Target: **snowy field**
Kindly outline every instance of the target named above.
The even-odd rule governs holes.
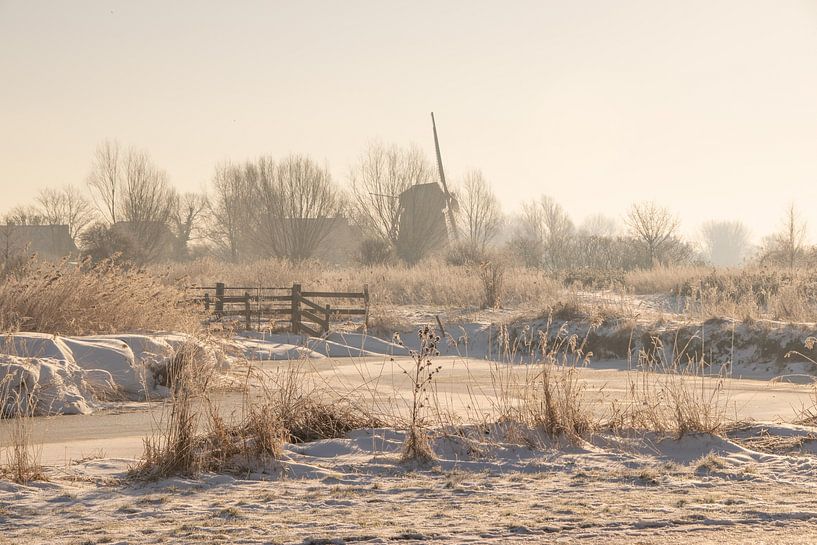
[[[360,430],[344,438],[288,446],[283,459],[266,473],[234,476],[206,474],[196,479],[175,478],[147,484],[124,481],[130,459],[93,458],[52,469],[50,481],[26,485],[0,483],[0,543],[356,543],[505,543],[510,542],[677,543],[811,543],[817,528],[817,474],[812,432],[798,427],[754,425],[735,433],[735,439],[691,435],[678,441],[649,434],[598,435],[580,445],[555,444],[533,449],[519,445],[453,436],[438,438],[434,445],[438,460],[428,467],[416,467],[399,462],[402,433],[386,429]],[[770,436],[784,438],[777,444],[766,441]]]
[[[43,393],[35,407],[45,417],[30,419],[30,435],[48,479],[23,485],[0,480],[0,544],[10,543],[424,543],[584,542],[589,543],[810,543],[817,538],[817,427],[793,424],[815,401],[809,365],[757,361],[731,369],[730,376],[678,377],[690,388],[715,396],[731,423],[721,435],[691,434],[681,437],[629,429],[599,430],[577,442],[540,435],[514,437],[501,427],[451,426],[451,417],[440,421],[433,438],[434,461],[426,465],[400,461],[404,431],[379,427],[356,430],[341,438],[287,445],[281,458],[239,474],[211,474],[146,482],[128,476],[142,454],[143,442],[166,416],[167,373],[176,353],[189,339],[179,335],[127,335],[72,339],[24,333],[5,342],[5,372]],[[213,402],[227,419],[241,411],[248,368],[272,374],[295,366],[312,381],[340,391],[364,392],[372,411],[405,416],[412,388],[403,372],[412,365],[406,351],[416,348],[416,336],[383,339],[351,333],[310,340],[288,335],[258,335],[195,342],[196,350],[220,379],[213,386]],[[469,422],[496,409],[499,383],[513,397],[512,383],[523,384],[533,365],[501,362],[494,325],[476,322],[452,327],[435,363],[443,366],[435,382],[434,407]],[[601,359],[577,370],[587,406],[602,419],[616,402],[626,401],[635,376],[627,359]],[[8,449],[14,419],[0,420],[0,449]]]

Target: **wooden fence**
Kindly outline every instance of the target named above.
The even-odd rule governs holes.
[[[287,288],[237,287],[228,287],[220,282],[211,287],[191,287],[187,289],[194,293],[193,301],[202,304],[206,312],[218,320],[227,317],[242,318],[246,329],[251,330],[254,324],[259,330],[264,325],[277,322],[288,322],[290,331],[296,334],[305,333],[314,336],[320,336],[328,332],[333,319],[352,316],[361,316],[368,326],[369,304],[368,285],[363,285],[363,292],[334,292],[304,291],[298,282]]]

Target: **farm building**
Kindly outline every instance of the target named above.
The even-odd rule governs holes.
[[[68,225],[0,225],[0,257],[4,260],[14,256],[35,254],[44,259],[58,259],[78,255],[78,249],[70,235]]]

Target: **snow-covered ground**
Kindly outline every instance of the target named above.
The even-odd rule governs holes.
[[[237,475],[206,475],[147,483],[131,481],[126,474],[142,453],[144,438],[152,433],[167,407],[141,400],[166,394],[161,373],[187,338],[171,335],[70,338],[23,334],[4,343],[6,376],[28,376],[45,395],[39,406],[44,413],[81,413],[30,420],[30,433],[49,480],[22,485],[0,481],[0,543],[180,543],[203,542],[281,543],[506,543],[510,542],[655,543],[810,543],[817,531],[817,428],[790,423],[816,401],[809,381],[811,368],[801,362],[767,362],[770,371],[759,366],[756,379],[684,377],[705,395],[717,394],[730,419],[747,423],[730,430],[726,436],[688,435],[680,439],[648,432],[602,430],[578,442],[502,433],[501,427],[486,435],[484,428],[437,428],[433,445],[437,460],[425,467],[399,461],[404,431],[386,428],[356,430],[340,438],[286,446],[283,458]],[[207,349],[225,381],[213,396],[226,417],[239,411],[246,398],[229,384],[238,384],[249,366],[268,374],[297,365],[308,379],[344,391],[367,391],[371,408],[404,415],[412,388],[403,371],[410,366],[409,350],[418,348],[415,332],[404,331],[399,338],[382,339],[358,333],[335,333],[324,339],[308,339],[284,334],[236,336]],[[435,389],[435,404],[445,412],[464,417],[490,413],[497,402],[498,386],[514,396],[508,384],[530,372],[529,364],[496,363],[498,326],[486,319],[455,323],[443,320],[446,331]],[[589,407],[601,417],[616,400],[627,399],[632,383],[629,360],[601,359],[578,371]],[[11,420],[0,421],[0,452],[10,444]],[[789,377],[795,370],[807,380]],[[740,366],[744,378],[751,367]]]
[[[193,343],[200,349],[196,355],[208,366],[220,367],[225,365],[224,357],[218,345],[176,334],[148,335],[126,334],[83,337],[68,337],[35,333],[15,333],[4,337],[0,346],[0,416],[21,413],[39,416],[58,414],[87,414],[118,401],[138,401],[166,397],[169,392],[166,386],[168,367],[184,343]]]
[[[292,543],[614,543],[813,543],[817,532],[817,464],[814,433],[802,427],[780,425],[744,427],[732,439],[693,434],[678,440],[650,434],[601,433],[580,444],[547,443],[534,448],[471,430],[452,430],[434,441],[436,460],[426,467],[403,463],[399,457],[404,433],[389,429],[361,429],[342,438],[288,446],[283,458],[262,471],[234,476],[207,474],[195,479],[175,478],[152,483],[130,482],[125,478],[130,459],[88,459],[50,470],[51,481],[23,485],[0,483],[0,543]],[[767,437],[787,437],[787,442],[773,443]]]

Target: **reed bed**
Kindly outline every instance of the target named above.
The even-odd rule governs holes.
[[[195,310],[184,304],[184,294],[180,286],[157,274],[108,260],[96,264],[88,260],[77,263],[65,261],[54,263],[32,259],[7,276],[0,284],[0,331],[20,330],[68,335],[81,335],[162,330],[190,332],[197,329],[200,321]]]
[[[310,289],[335,291],[340,290],[356,291],[368,283],[373,305],[430,305],[456,308],[496,306],[498,302],[505,306],[522,306],[537,302],[558,300],[563,287],[559,279],[545,271],[521,267],[504,268],[501,281],[495,267],[486,276],[486,267],[478,265],[453,266],[439,260],[430,260],[414,267],[404,265],[354,266],[334,266],[314,261],[310,261],[294,264],[284,260],[271,259],[239,264],[233,264],[209,258],[191,262],[151,267],[153,271],[174,284],[211,285],[218,281],[237,286],[286,287],[297,282]]]
[[[630,271],[581,270],[556,272],[519,266],[509,262],[467,265],[451,265],[440,259],[431,259],[413,267],[400,264],[371,266],[355,265],[331,265],[315,261],[296,263],[274,259],[235,264],[206,257],[192,262],[150,266],[149,271],[169,285],[211,285],[218,281],[231,285],[273,287],[287,287],[296,282],[315,290],[356,290],[368,283],[373,306],[382,308],[411,305],[453,308],[496,308],[543,309],[577,298],[576,294],[605,294],[634,298],[662,296],[664,311],[699,319],[728,316],[737,319],[770,319],[794,322],[817,322],[817,273],[812,271],[751,267],[740,269],[682,266]],[[598,297],[582,297],[582,312],[593,315]]]

